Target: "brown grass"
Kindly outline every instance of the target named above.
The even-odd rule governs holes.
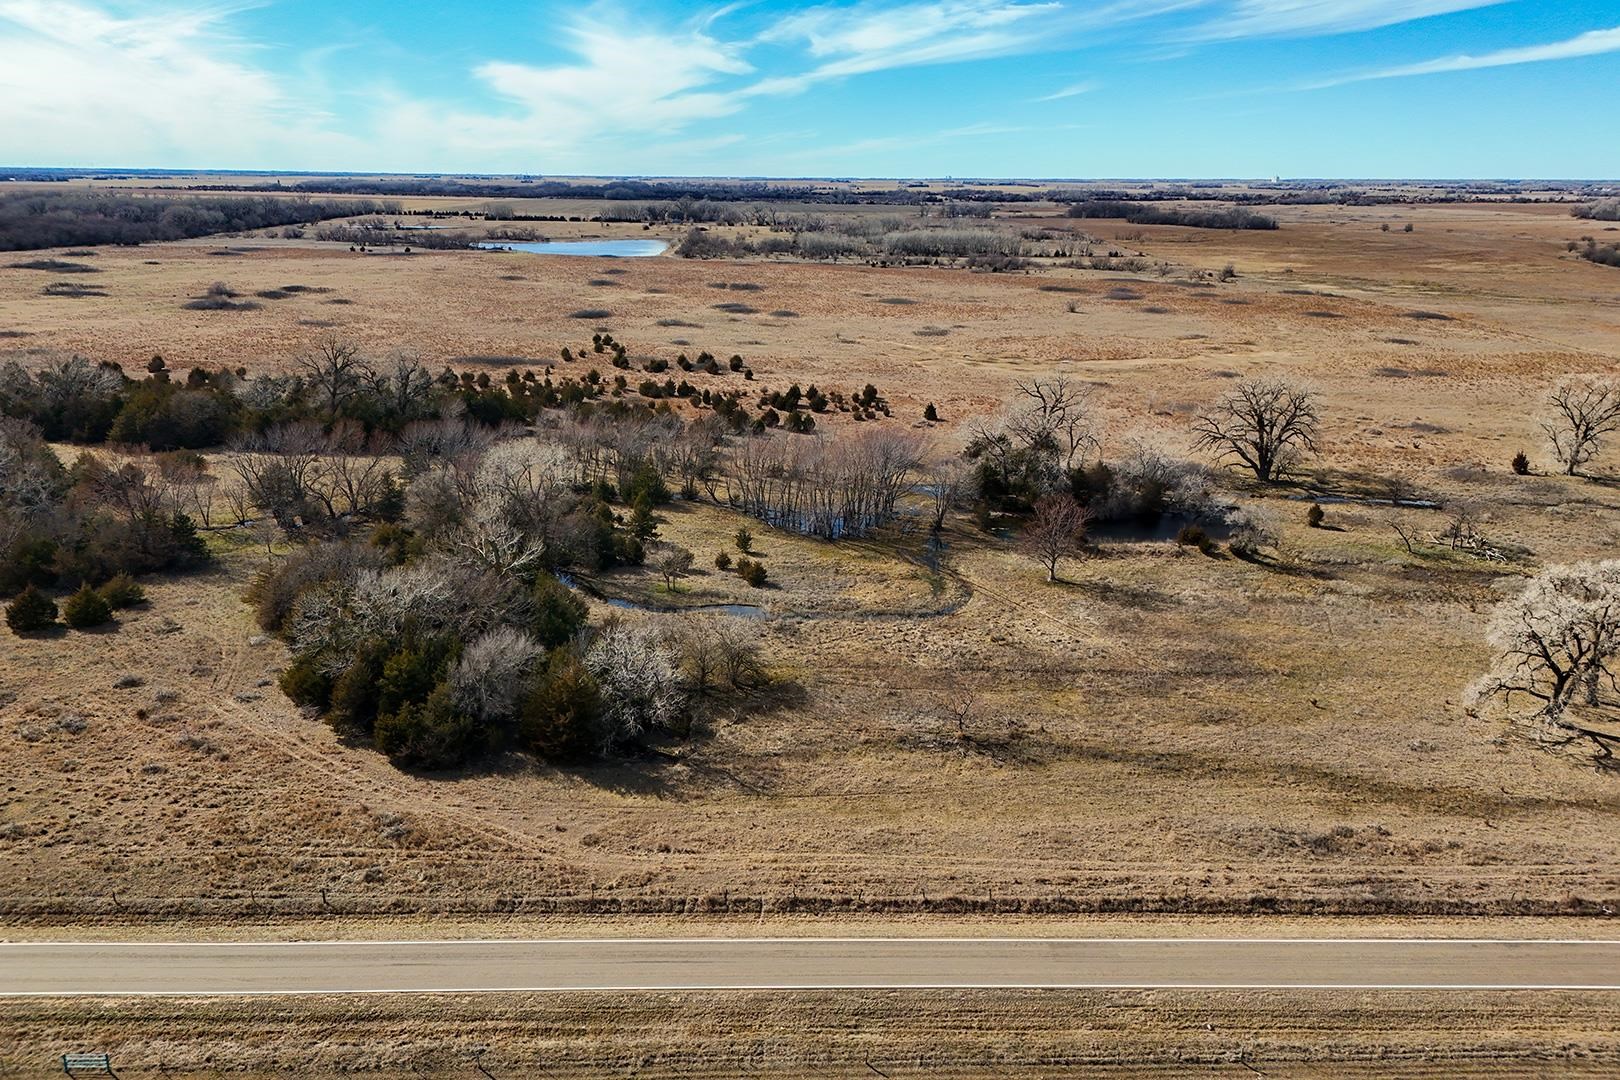
[[[1286,527],[1284,557],[1270,565],[1178,554],[1165,545],[1111,544],[1048,588],[1003,538],[955,521],[941,573],[922,566],[919,534],[833,547],[755,528],[773,588],[757,591],[711,567],[738,522],[714,507],[671,509],[664,533],[697,552],[700,573],[671,597],[645,572],[608,575],[603,593],[668,606],[742,602],[767,606],[766,652],[784,688],[768,700],[711,711],[696,738],[648,759],[562,772],[514,759],[454,778],[408,776],[297,713],[269,682],[287,658],[277,643],[257,643],[239,592],[261,557],[240,541],[215,573],[152,583],[150,607],[122,614],[116,632],[0,643],[0,745],[9,776],[0,809],[0,911],[14,919],[557,911],[1075,911],[1451,913],[1593,912],[1620,899],[1620,788],[1576,763],[1544,756],[1462,710],[1460,693],[1486,659],[1480,631],[1489,605],[1538,564],[1612,552],[1619,506],[1609,485],[1507,472],[1520,446],[1545,465],[1534,431],[1534,398],[1558,374],[1611,368],[1620,352],[1609,270],[1562,257],[1569,222],[1547,207],[1414,208],[1415,234],[1378,231],[1379,208],[1284,208],[1282,230],[1234,234],[1145,226],[1136,245],[1185,269],[1238,264],[1238,282],[1194,289],[1184,280],[1053,269],[1014,275],[763,262],[725,268],[666,258],[609,263],[455,251],[382,259],[312,244],[255,239],[229,266],[239,291],[294,294],[227,317],[177,311],[220,273],[211,242],[101,251],[96,261],[110,298],[43,299],[38,273],[0,269],[0,300],[23,345],[140,362],[282,365],[327,322],[375,352],[412,345],[432,364],[453,357],[552,357],[591,330],[568,316],[586,301],[592,276],[620,269],[611,329],[637,356],[742,352],[761,386],[879,387],[907,425],[933,400],[947,421],[931,430],[948,448],[1020,378],[1062,369],[1096,383],[1113,446],[1138,433],[1185,448],[1189,413],[1244,373],[1277,369],[1311,380],[1323,393],[1322,486],[1365,495],[1395,475],[1432,494],[1482,502],[1488,535],[1529,552],[1506,568],[1433,549],[1407,556],[1376,506],[1329,504],[1327,531],[1304,528],[1306,502],[1264,493]],[[708,313],[720,273],[753,283],[794,320]],[[938,698],[963,691],[980,699],[981,738],[946,739]],[[86,718],[82,733],[57,725],[64,713]],[[1118,287],[1142,301],[1104,301]],[[111,689],[128,672],[144,687]]]
[[[1570,993],[1406,993],[1238,992],[911,991],[693,994],[419,995],[331,998],[68,1001],[45,999],[0,1002],[0,1075],[45,1075],[62,1052],[92,1047],[110,1052],[118,1075],[180,1078],[299,1076],[554,1077],[632,1075],[646,1078],[856,1076],[939,1078],[1152,1076],[1333,1078],[1611,1076],[1620,1065],[1620,1030],[1604,999]]]

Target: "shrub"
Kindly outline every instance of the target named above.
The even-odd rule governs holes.
[[[1176,535],[1176,543],[1183,547],[1195,547],[1201,552],[1207,554],[1213,550],[1214,544],[1203,527],[1195,524],[1189,524],[1181,527]]]
[[[1306,521],[1309,527],[1314,528],[1320,528],[1325,517],[1325,512],[1319,504],[1314,504],[1308,509]]]
[[[64,620],[68,625],[76,629],[88,628],[103,625],[111,620],[111,608],[105,599],[87,583],[64,602],[62,613]]]
[[[750,552],[753,540],[753,536],[750,530],[746,527],[740,527],[735,534],[735,542],[738,549],[744,552]]]
[[[59,576],[55,567],[58,546],[55,541],[42,537],[25,537],[16,542],[0,561],[0,596],[13,595],[30,585],[47,586],[54,584]]]
[[[518,727],[519,739],[524,748],[545,760],[555,762],[577,761],[589,757],[599,745],[602,709],[599,685],[573,647],[554,650],[545,664],[535,675],[521,708]]]
[[[469,717],[456,708],[449,685],[441,684],[419,703],[407,701],[395,713],[379,714],[375,729],[375,744],[398,765],[429,770],[450,768],[462,763],[479,749],[478,730]]]
[[[6,608],[6,621],[12,631],[19,634],[44,630],[55,625],[58,613],[57,605],[30,583]]]
[[[323,709],[329,704],[332,693],[332,679],[321,669],[314,656],[307,655],[298,658],[283,671],[278,681],[281,689],[295,704]]]
[[[733,560],[728,552],[722,551],[715,556],[714,563],[717,569],[724,571],[729,570],[732,566]]]
[[[537,577],[532,591],[533,613],[529,628],[536,640],[547,649],[556,649],[572,641],[585,626],[588,613],[587,605],[556,578],[548,574],[542,574]]]
[[[1531,465],[1528,456],[1521,450],[1515,454],[1512,460],[1511,465],[1513,472],[1518,475],[1528,475],[1531,470]]]
[[[767,580],[767,567],[761,562],[744,558],[738,560],[736,568],[738,575],[748,584],[753,587],[763,587]]]
[[[102,598],[111,609],[118,610],[132,607],[144,603],[146,599],[143,587],[139,584],[127,573],[119,573],[102,585],[99,591]]]
[[[926,405],[924,412],[924,420],[931,422],[937,422],[939,418],[934,403],[931,402]]]

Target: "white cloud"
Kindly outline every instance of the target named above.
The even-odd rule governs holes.
[[[1332,34],[1365,30],[1498,4],[1506,0],[1236,0],[1230,11],[1195,29],[1191,36],[1200,40],[1216,40],[1271,36],[1300,36]]]
[[[10,157],[24,156],[39,164],[143,164],[157,161],[270,165],[314,152],[336,150],[343,140],[322,129],[319,109],[296,108],[273,78],[247,61],[247,50],[223,32],[220,25],[230,8],[175,10],[122,18],[90,3],[37,0],[0,0],[0,131],[5,131]]]
[[[1511,48],[1478,55],[1464,54],[1348,75],[1309,85],[1308,89],[1318,89],[1364,81],[1417,76],[1571,59],[1620,52],[1620,27],[1591,31],[1560,42]]]
[[[1032,99],[1035,102],[1047,102],[1065,99],[1093,92],[1099,87],[1099,83],[1093,80],[1088,80],[1066,86],[1052,93]]]

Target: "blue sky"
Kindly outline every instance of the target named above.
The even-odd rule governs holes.
[[[312,170],[815,176],[1620,178],[1620,2],[1515,0],[934,0],[541,3],[492,0],[463,5],[390,0],[267,0],[253,4],[194,0],[0,0],[0,163],[26,165]]]

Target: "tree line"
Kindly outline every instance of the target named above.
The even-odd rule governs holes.
[[[0,250],[21,250],[80,245],[130,245],[301,224],[312,224],[329,218],[397,212],[397,204],[372,200],[323,199],[258,196],[211,197],[125,194],[82,191],[22,191],[0,194]]]

